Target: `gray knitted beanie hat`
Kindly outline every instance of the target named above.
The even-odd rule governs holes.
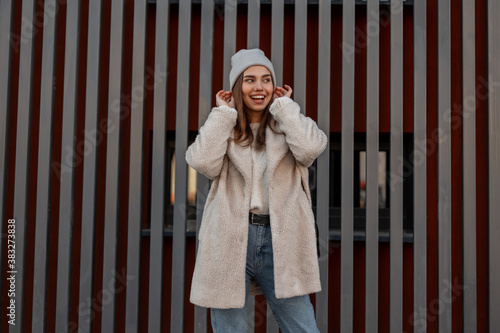
[[[231,69],[229,77],[231,92],[238,77],[242,73],[248,68],[252,66],[259,65],[263,66],[269,69],[273,79],[275,87],[276,85],[276,78],[273,66],[271,62],[265,55],[263,51],[259,49],[242,49],[232,56],[231,61]]]

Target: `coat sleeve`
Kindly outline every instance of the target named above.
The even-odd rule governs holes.
[[[186,160],[189,165],[208,178],[212,180],[220,174],[223,164],[224,157],[226,153],[228,144],[228,140],[236,123],[237,115],[237,111],[227,106],[223,106],[213,108],[205,124],[201,127],[194,143],[190,145],[186,152]]]
[[[324,132],[319,129],[317,125],[312,119],[301,114],[299,105],[291,99],[287,97],[282,97],[276,99],[270,108],[270,111],[279,125],[279,129],[284,132],[286,139],[292,153],[297,161],[308,168],[314,161],[324,150],[327,144],[327,137]]]

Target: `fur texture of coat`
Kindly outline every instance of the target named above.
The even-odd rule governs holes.
[[[202,307],[221,308],[243,308],[246,299],[245,273],[248,232],[248,219],[252,181],[252,155],[250,147],[244,147],[231,140],[237,117],[237,111],[227,106],[220,106],[213,109],[193,144],[187,149],[186,158],[187,163],[211,180],[211,187],[207,197],[198,238],[199,244],[190,295],[191,302]],[[297,103],[286,96],[276,99],[269,109],[276,122],[275,133],[268,127],[266,131],[266,153],[268,165],[269,207],[273,247],[275,291],[277,298],[287,298],[321,291],[316,242],[315,225],[308,182],[308,168],[326,147],[327,138],[312,119],[303,116]],[[257,290],[252,285],[251,292]]]

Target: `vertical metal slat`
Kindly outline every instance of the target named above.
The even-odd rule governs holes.
[[[58,244],[57,283],[56,310],[56,332],[62,332],[69,330],[69,316],[71,287],[72,245],[74,194],[74,159],[76,154],[75,147],[76,117],[77,108],[79,43],[80,1],[68,2],[67,9],[67,19],[65,49],[64,91],[63,110],[60,187],[59,229]]]
[[[152,164],[151,211],[150,267],[149,276],[149,293],[148,328],[150,332],[161,332],[162,302],[162,284],[164,221],[165,187],[165,165],[166,161],[165,156],[166,114],[167,98],[166,94],[167,84],[166,76],[165,80],[159,81],[154,91],[153,149]],[[168,41],[169,7],[168,0],[157,1],[156,14],[155,61],[155,75],[162,73],[167,71]]]
[[[20,45],[19,83],[18,104],[17,125],[15,173],[14,206],[15,231],[16,257],[15,267],[6,272],[15,271],[16,279],[16,293],[15,298],[16,310],[16,325],[9,326],[9,332],[24,332],[24,319],[25,280],[26,274],[25,267],[26,257],[25,252],[26,246],[27,208],[28,200],[30,152],[33,76],[33,36],[26,32],[33,31],[33,27],[35,6],[35,1],[23,1],[22,6],[21,40],[25,41]]]
[[[420,311],[427,308],[427,264],[426,260],[427,256],[427,224],[426,185],[427,179],[426,174],[427,162],[426,139],[426,111],[427,107],[426,88],[427,73],[426,51],[426,36],[427,32],[426,21],[426,0],[422,0],[414,3],[414,159],[413,163],[414,167],[414,294],[414,310],[415,316],[413,319],[414,331],[417,333],[426,332],[427,320],[425,311]]]
[[[203,126],[211,110],[212,96],[213,60],[213,46],[214,4],[214,0],[202,0],[201,27],[200,50],[199,102],[198,112],[198,127]],[[197,207],[196,211],[197,225],[197,236],[201,225],[202,215],[210,184],[207,178],[198,173],[197,178]],[[199,306],[195,306],[195,332],[204,333],[207,331],[207,309]],[[198,237],[195,244],[198,250]]]
[[[451,61],[450,12],[450,0],[438,0],[438,126],[439,130],[438,149],[438,268],[438,286],[440,295],[448,289],[451,282],[451,136],[450,124],[448,118],[448,114],[451,109],[451,71],[450,67]],[[451,331],[451,325],[452,321],[451,314],[451,302],[440,302],[438,325],[440,332],[446,332]]]
[[[293,84],[294,94],[294,99],[301,107],[301,112],[306,115],[306,103],[307,57],[307,0],[297,0],[295,4],[295,25],[294,62],[294,80]]]
[[[255,48],[259,48],[260,19],[260,0],[248,0],[248,18],[247,41],[247,47],[250,49]]]
[[[500,42],[500,22],[497,15],[500,11],[500,3],[497,1],[488,1],[488,61],[489,83],[489,194],[489,306],[489,329],[491,333],[500,331],[500,286],[498,282],[500,279],[500,260],[498,255],[500,252],[500,223],[498,223],[498,216],[500,216],[500,206],[499,202],[500,194],[500,114],[500,95],[499,91],[500,83]]]
[[[279,327],[271,309],[268,302],[267,307],[267,313],[266,332],[269,333],[275,333],[279,332]]]
[[[48,231],[49,213],[50,209],[51,177],[52,143],[54,99],[54,91],[53,86],[55,74],[55,63],[57,20],[58,3],[54,0],[47,0],[44,5],[45,11],[53,10],[55,15],[46,15],[44,23],[42,61],[39,141],[38,160],[36,223],[35,254],[33,284],[33,303],[32,332],[45,332],[45,319],[47,300],[46,296],[47,280],[47,273]]]
[[[276,81],[277,86],[282,84],[283,74],[283,54],[284,20],[284,0],[274,0],[272,3],[272,16],[271,39],[271,60],[273,64],[277,82]]]
[[[403,238],[403,165],[402,161],[403,153],[403,105],[402,101],[403,69],[403,33],[402,35],[403,25],[402,0],[391,0],[391,69],[390,73],[391,97],[391,132],[390,155],[390,168],[393,178],[391,179],[390,212],[390,311],[390,331],[393,333],[398,333],[402,331],[402,294],[403,250],[402,244]]]
[[[366,158],[366,248],[366,301],[365,305],[366,311],[365,327],[367,332],[377,332],[378,324],[378,250],[379,247],[378,236],[379,223],[378,216],[379,199],[378,194],[379,120],[379,4],[379,0],[368,0],[367,7],[367,34],[370,38],[370,42],[367,47],[367,85],[366,89],[367,93]]]
[[[464,303],[463,307],[464,315],[464,332],[470,332],[472,333],[477,331],[477,296],[476,292],[477,288],[476,271],[476,150],[475,129],[476,125],[475,116],[476,107],[475,102],[475,39],[474,35],[475,29],[474,9],[475,4],[475,0],[462,0],[462,60],[463,118],[463,229],[464,233],[463,244],[463,257]]]
[[[144,97],[147,92],[154,88],[154,85],[144,87],[145,79],[144,79],[146,27],[147,7],[147,0],[135,0],[134,7],[133,58],[132,70],[131,107],[130,159],[129,187],[128,227],[127,258],[127,279],[130,279],[126,291],[126,313],[125,328],[127,332],[131,333],[138,332],[139,313],[140,265],[142,194],[143,141],[143,121]]]
[[[323,180],[317,182],[317,219],[320,248],[319,266],[322,291],[316,294],[316,314],[318,329],[322,332],[328,332],[328,292],[329,288],[328,281],[329,245],[329,203],[330,199],[329,195],[330,191],[330,145],[329,141],[330,133],[330,79],[331,57],[330,51],[331,47],[331,2],[328,0],[322,0],[319,4],[319,15],[318,62],[318,124],[320,128],[328,137],[328,143],[326,149],[317,159],[317,179]]]
[[[116,274],[117,241],[119,190],[119,169],[120,134],[121,92],[122,71],[123,29],[124,3],[120,1],[112,2],[111,13],[110,48],[109,75],[108,114],[108,128],[111,127],[107,134],[106,180],[105,207],[104,245],[103,258],[103,289],[110,285],[114,286]],[[115,306],[116,300],[114,290],[112,290],[112,299],[108,302],[103,302],[101,330],[104,332],[115,332]]]
[[[229,75],[231,67],[231,56],[235,53],[236,49],[236,33],[237,11],[237,1],[225,1],[224,14],[224,56],[223,81],[223,86],[225,90],[230,90],[231,88],[229,85]]]
[[[13,0],[0,1],[0,110],[5,110],[5,112],[0,112],[0,230],[6,230],[5,226],[7,222],[7,217],[3,215],[5,214],[4,206],[6,190],[6,183],[7,177],[6,172],[8,149],[8,127],[10,111],[11,73],[11,46],[10,48],[13,8]],[[0,267],[4,267],[4,251],[5,245],[3,237],[0,237]],[[3,290],[3,285],[4,281],[0,281],[0,294],[4,295]]]
[[[247,329],[247,333],[254,333],[255,331],[255,296],[252,296],[248,295],[247,298],[247,318],[249,318],[249,323]]]
[[[341,187],[341,295],[341,332],[353,332],[353,326],[353,214],[353,185],[354,177],[353,173],[354,155],[354,78],[355,18],[355,5],[354,1],[345,1],[343,5],[343,39],[342,88],[342,100],[341,167],[341,176],[342,180]]]
[[[171,332],[179,332],[183,331],[184,310],[185,262],[186,226],[187,188],[187,164],[183,156],[187,149],[188,131],[190,59],[191,14],[191,1],[185,1],[180,3],[179,10],[179,32],[177,86],[176,127],[175,150],[176,155],[175,170],[175,193],[173,235],[172,271]]]
[[[91,304],[92,294],[94,270],[95,219],[96,213],[95,205],[96,201],[97,157],[98,146],[104,133],[98,124],[98,116],[100,93],[99,77],[100,69],[100,62],[101,20],[102,6],[100,0],[93,0],[89,2],[88,27],[87,60],[86,99],[85,122],[85,142],[91,146],[83,161],[82,223],[81,238],[80,281],[79,297],[80,303],[79,311],[78,328],[83,333],[90,333],[92,325],[92,311]]]

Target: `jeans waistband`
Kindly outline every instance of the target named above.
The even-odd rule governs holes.
[[[268,214],[257,214],[250,212],[249,215],[249,223],[254,225],[265,226],[270,226],[270,215]]]

